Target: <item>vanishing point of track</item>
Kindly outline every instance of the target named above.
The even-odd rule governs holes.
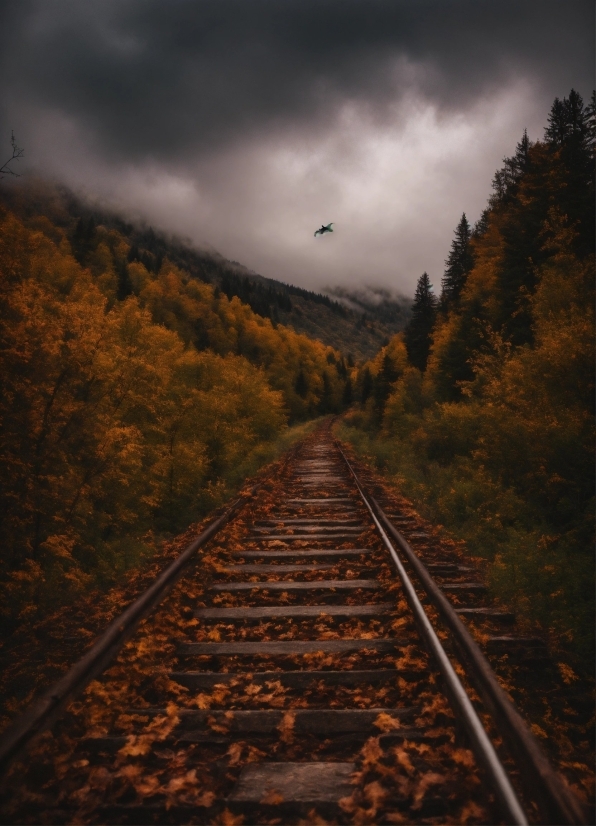
[[[121,778],[123,761],[134,766],[128,778],[159,777],[144,793],[114,792],[106,779],[102,794],[59,799],[54,812],[39,800],[45,822],[169,823],[440,822],[566,823],[583,823],[581,808],[557,777],[461,620],[462,615],[499,620],[498,612],[482,606],[482,583],[470,582],[466,569],[436,554],[409,515],[384,513],[325,428],[290,452],[274,481],[254,489],[218,517],[126,612],[116,620],[83,658],[2,737],[0,757],[5,768],[20,757],[37,735],[56,721],[69,702],[112,663],[141,620],[171,605],[191,616],[185,635],[163,659],[169,681],[185,693],[173,712],[169,696],[159,697],[153,689],[119,716],[112,730],[79,737],[76,765],[94,768],[94,777]],[[21,811],[22,822],[36,822],[34,811]],[[411,549],[422,539],[423,557]],[[457,611],[447,597],[458,593]]]

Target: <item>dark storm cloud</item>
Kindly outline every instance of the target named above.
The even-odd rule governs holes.
[[[592,86],[594,11],[589,0],[0,0],[0,146],[9,147],[11,128],[26,152],[19,169],[33,168],[134,217],[211,246],[263,274],[308,287],[377,285],[411,294],[423,270],[438,286],[454,229],[464,211],[473,222],[484,208],[495,169],[513,152],[525,126],[532,140],[540,138],[553,97],[567,95],[572,86],[588,97]],[[334,220],[335,235],[314,241],[314,228]]]
[[[374,116],[382,120],[385,107],[412,89],[447,112],[468,107],[478,98],[519,77],[528,78],[547,105],[555,94],[565,94],[573,84],[590,91],[593,49],[593,3],[575,0],[408,0],[127,0],[95,0],[91,2],[52,0],[5,3],[3,30],[4,113],[18,111],[20,105],[54,111],[72,120],[94,139],[97,149],[113,159],[132,160],[149,156],[161,161],[175,161],[268,131],[301,124],[307,129],[328,124],[346,101],[364,102]]]

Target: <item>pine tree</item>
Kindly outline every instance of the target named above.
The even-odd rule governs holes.
[[[530,141],[526,130],[525,129],[521,140],[517,145],[515,154],[511,157],[503,159],[503,167],[495,173],[492,184],[494,190],[494,194],[490,202],[492,206],[495,206],[509,195],[515,194],[516,186],[524,174],[528,171],[530,164],[530,149],[532,145]]]
[[[466,280],[468,274],[472,268],[474,262],[470,247],[471,229],[464,212],[455,232],[455,238],[452,243],[451,250],[446,261],[446,267],[442,282],[442,290],[441,301],[442,307],[446,311],[458,303],[459,297]]]
[[[348,376],[345,384],[342,399],[342,403],[344,407],[348,407],[352,404],[353,398],[353,390],[351,378]]]
[[[562,214],[566,215],[570,223],[579,233],[576,245],[577,252],[581,255],[591,254],[594,249],[594,123],[593,101],[586,107],[580,94],[572,88],[568,98],[555,99],[549,115],[545,136],[552,155],[559,190],[558,194],[558,205]]]
[[[115,267],[117,275],[117,298],[121,301],[133,293],[133,286],[127,266],[126,261],[122,259],[115,259]]]
[[[589,125],[590,111],[589,107],[584,107],[583,99],[579,93],[572,89],[568,98],[559,99],[555,97],[548,119],[548,125],[545,130],[545,138],[552,147],[557,148],[571,144],[584,144],[589,136],[590,127]]]
[[[385,404],[391,392],[392,386],[397,380],[400,375],[389,353],[385,353],[382,361],[381,368],[374,381],[373,387],[374,405],[375,411],[379,417],[382,415]]]
[[[586,108],[588,135],[588,140],[593,154],[596,147],[596,89],[592,93],[590,101]]]
[[[318,407],[320,414],[324,415],[330,412],[334,412],[331,395],[331,385],[327,371],[324,370],[322,374],[322,383],[323,385]]]
[[[308,383],[304,371],[300,369],[296,379],[295,386],[295,391],[300,397],[305,398],[307,394],[308,390]]]
[[[76,225],[72,238],[72,244],[73,254],[79,263],[85,266],[90,253],[94,247],[94,242],[96,225],[92,215],[86,221],[84,217],[80,217]]]
[[[432,340],[432,332],[436,317],[437,309],[437,301],[428,275],[425,271],[418,281],[412,311],[411,319],[405,330],[404,338],[409,360],[416,367],[421,371],[425,371]]]
[[[369,398],[372,392],[373,383],[371,374],[370,370],[367,365],[364,370],[361,378],[360,399],[362,404],[365,404]]]

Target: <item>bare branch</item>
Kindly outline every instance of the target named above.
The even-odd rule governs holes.
[[[14,171],[10,166],[13,161],[21,159],[24,154],[24,149],[18,147],[13,130],[11,133],[11,139],[12,155],[0,168],[0,176],[9,175],[19,177],[19,174]]]

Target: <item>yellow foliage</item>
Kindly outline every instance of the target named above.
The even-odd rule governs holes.
[[[157,277],[139,263],[125,264],[129,247],[117,231],[97,227],[99,242],[88,258],[88,268],[81,267],[72,255],[64,233],[43,216],[26,226],[9,211],[0,213],[0,370],[4,379],[0,413],[4,433],[0,445],[0,499],[4,545],[0,573],[7,595],[1,610],[7,618],[52,601],[62,602],[99,578],[109,579],[139,557],[134,542],[149,530],[180,530],[222,499],[229,481],[237,480],[253,454],[284,431],[290,413],[294,417],[316,413],[325,394],[328,407],[342,394],[335,370],[328,369],[330,348],[260,318],[238,300],[216,297],[212,286],[193,280],[165,259]],[[118,272],[125,266],[133,294],[118,301]],[[309,386],[304,398],[295,391],[296,375],[303,370]],[[203,336],[206,349],[195,349]]]

